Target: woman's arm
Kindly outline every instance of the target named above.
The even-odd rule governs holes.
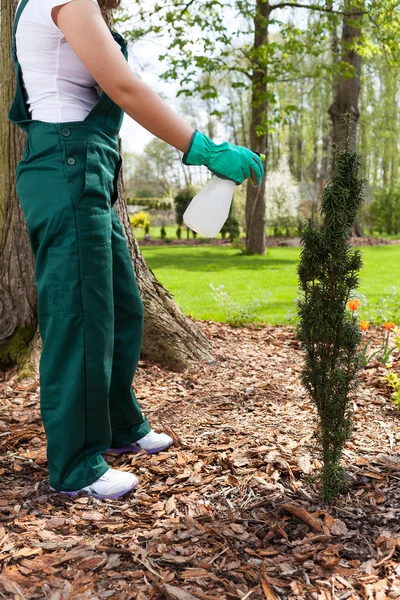
[[[239,184],[245,179],[254,176],[259,184],[265,172],[259,156],[246,148],[233,145],[226,142],[218,145],[204,134],[194,129],[174,112],[152,89],[133,73],[105,23],[98,5],[90,0],[74,0],[66,4],[56,6],[52,11],[52,18],[64,35],[72,49],[108,96],[130,116],[152,134],[183,152],[183,163],[189,165],[205,165],[212,173],[232,180]]]
[[[116,43],[103,19],[99,7],[90,0],[75,0],[66,4],[55,7],[52,12],[52,18],[63,34],[73,50],[100,86],[114,102],[120,106],[125,112],[147,130],[159,138],[183,152],[188,149],[194,130],[188,123],[177,115],[159,96],[156,92],[133,73],[127,62]]]

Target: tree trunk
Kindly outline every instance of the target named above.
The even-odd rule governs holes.
[[[37,376],[41,344],[40,336],[37,330],[37,293],[35,284],[34,263],[25,221],[15,190],[15,169],[23,150],[25,134],[16,126],[8,120],[8,112],[15,90],[15,74],[11,58],[11,31],[17,0],[0,0],[1,18],[0,28],[1,36],[0,90],[1,94],[0,145],[0,357],[0,368],[18,360],[23,366],[21,373],[32,377]],[[122,168],[119,183],[119,201],[114,205],[125,231],[145,309],[145,327],[142,356],[160,362],[173,369],[183,370],[197,360],[213,362],[209,341],[192,320],[184,315],[174,301],[172,296],[157,280],[142,258],[130,226],[123,188]]]
[[[246,148],[247,146],[247,129],[246,120],[247,122],[245,111],[243,97],[243,92],[240,90],[237,91],[239,98],[240,111],[241,127],[242,143]]]
[[[342,118],[347,113],[351,113],[353,117],[350,129],[350,150],[355,150],[357,138],[357,126],[360,114],[359,109],[360,78],[361,64],[361,57],[353,48],[354,42],[361,34],[360,17],[354,16],[352,13],[357,11],[348,0],[345,4],[345,8],[347,12],[343,17],[341,47],[342,45],[342,52],[341,61],[351,66],[355,70],[355,74],[352,78],[338,77],[336,85],[336,93],[334,101],[328,110],[332,123],[332,141],[337,144],[343,141],[344,133],[345,129]]]
[[[268,158],[268,138],[266,133],[260,136],[257,135],[257,128],[261,126],[267,130],[268,109],[267,90],[267,78],[268,70],[266,66],[257,66],[257,59],[253,68],[251,92],[252,92],[251,107],[250,142],[250,149],[262,153]],[[260,185],[256,187],[248,182],[247,186],[246,207],[246,248],[249,253],[265,254],[266,246],[266,239],[265,228],[266,224],[265,203],[265,174]],[[255,23],[254,50],[256,51],[268,42],[268,29],[271,7],[267,1],[257,0]]]
[[[21,349],[33,336],[37,326],[37,294],[34,277],[34,262],[25,220],[19,203],[16,199],[15,180],[15,168],[23,153],[26,134],[8,120],[8,112],[12,102],[15,88],[15,73],[10,52],[11,44],[12,22],[18,0],[0,0],[0,344],[4,344],[0,349],[0,365],[7,363],[10,353],[19,353]],[[13,339],[11,347],[4,341]]]
[[[342,37],[341,42],[342,52],[341,61],[351,66],[355,71],[355,75],[349,79],[339,75],[336,85],[336,93],[334,101],[328,110],[332,123],[332,142],[339,145],[343,144],[345,127],[343,121],[343,116],[349,113],[354,116],[349,126],[349,150],[354,151],[356,147],[357,139],[357,127],[360,114],[359,107],[360,82],[361,68],[361,57],[353,48],[355,40],[361,35],[361,18],[352,14],[358,11],[357,7],[352,6],[351,0],[347,0],[344,5],[346,12],[343,16],[342,29]],[[359,237],[363,237],[363,231],[357,217],[354,227],[353,233]]]

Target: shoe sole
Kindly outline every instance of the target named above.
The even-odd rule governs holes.
[[[168,448],[174,444],[173,439],[170,443],[148,450],[144,449],[139,446],[132,445],[120,448],[110,448],[105,452],[119,453],[117,454],[126,453],[137,453],[143,450],[148,454],[153,454],[159,452]]]
[[[57,490],[50,486],[50,489],[55,492],[74,497],[83,492],[85,494],[102,500],[105,499],[115,499],[120,497],[128,493],[134,489],[138,485],[138,480],[136,480],[131,488],[127,490],[110,495],[102,495],[90,492],[86,490],[67,491]]]

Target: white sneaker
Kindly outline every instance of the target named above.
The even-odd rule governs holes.
[[[102,476],[90,485],[74,491],[64,491],[52,489],[54,491],[59,491],[64,494],[74,496],[83,491],[89,495],[99,499],[115,499],[129,492],[135,488],[138,483],[137,477],[131,473],[109,468]]]
[[[165,433],[156,433],[155,431],[151,430],[148,434],[131,445],[119,448],[108,448],[110,452],[122,453],[129,452],[138,452],[142,450],[149,454],[152,454],[166,449],[173,444],[173,439]]]

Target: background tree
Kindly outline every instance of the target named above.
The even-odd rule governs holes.
[[[181,227],[183,223],[183,216],[191,201],[196,194],[196,190],[191,186],[187,187],[179,190],[175,196],[174,199],[175,212],[176,216],[176,221],[179,227]],[[187,239],[189,239],[189,232],[190,230],[187,226]]]
[[[184,5],[180,0],[175,0],[164,10],[163,4],[156,4],[152,11],[156,14],[157,24],[147,30],[159,32],[162,24],[173,39],[167,53],[160,58],[168,60],[168,68],[163,77],[169,79],[181,78],[182,85],[179,94],[211,94],[210,85],[204,86],[199,73],[211,72],[222,79],[229,74],[232,88],[242,88],[250,90],[250,111],[248,139],[249,147],[268,156],[268,135],[271,125],[283,115],[277,106],[275,83],[285,79],[299,76],[299,57],[307,53],[318,53],[322,27],[317,19],[312,22],[311,30],[300,30],[291,18],[280,19],[278,10],[296,6],[315,11],[326,11],[324,5],[304,5],[288,2],[272,4],[263,0],[253,2],[240,2],[233,8],[230,3],[192,1]],[[265,250],[265,178],[259,187],[247,186],[246,215],[246,245],[248,251],[263,254]],[[225,11],[231,11],[238,19],[239,27],[236,32],[230,31],[221,15]],[[149,22],[150,16],[143,2],[138,1],[143,22]],[[271,27],[280,29],[280,35],[273,34]],[[218,97],[218,89],[214,86],[214,97]],[[196,34],[201,30],[201,37]]]
[[[329,122],[324,114],[330,106],[336,123],[341,110],[354,104],[354,112],[359,113],[360,56],[370,57],[383,52],[395,54],[400,20],[397,0],[332,0],[315,2],[281,2],[273,3],[256,0],[236,3],[193,0],[186,2],[173,0],[167,5],[158,2],[150,8],[143,0],[136,0],[141,23],[140,30],[132,28],[130,34],[134,37],[140,34],[166,32],[171,39],[168,49],[159,59],[166,61],[165,79],[180,82],[179,94],[213,97],[214,111],[231,133],[231,138],[267,155],[268,168],[274,167],[282,151],[289,152],[291,167],[295,176],[311,178],[320,185],[326,169],[325,159],[330,140]],[[262,187],[247,186],[246,218],[248,251],[264,253],[265,248],[264,220],[265,208],[265,195]],[[248,93],[248,110],[242,111],[242,115],[247,113],[246,136],[238,136],[238,118],[227,111],[234,103],[219,102],[229,81],[231,100],[238,90]],[[281,92],[284,88],[293,92],[289,102]],[[205,73],[213,75],[209,80],[203,78]],[[235,28],[228,25],[235,18]]]
[[[342,25],[341,44],[341,67],[336,79],[334,100],[328,111],[332,121],[332,129],[331,138],[333,143],[339,143],[343,136],[343,123],[342,116],[348,113],[354,116],[349,125],[351,127],[349,141],[351,150],[355,150],[357,138],[357,127],[360,114],[359,105],[361,66],[361,57],[357,50],[357,44],[361,35],[361,25],[363,16],[360,12],[361,6],[353,0],[345,0]],[[336,49],[334,59],[336,63]]]
[[[299,187],[290,170],[288,159],[286,155],[282,155],[277,165],[277,169],[268,173],[267,180],[268,193],[266,211],[268,223],[274,228],[274,234],[278,235],[281,229],[286,235],[290,235],[290,228],[297,227],[299,218],[299,209],[301,200]]]
[[[231,243],[233,243],[240,238],[240,225],[235,215],[235,207],[234,202],[232,202],[229,213],[228,217],[221,230],[221,235],[224,240],[228,234]]]
[[[127,194],[136,197],[171,197],[180,184],[179,169],[180,156],[176,149],[155,137],[145,147],[143,153],[131,155],[131,175],[125,184],[126,188]]]
[[[37,374],[40,351],[40,337],[37,331],[37,294],[34,282],[34,262],[27,237],[26,226],[15,191],[15,168],[24,148],[24,133],[8,120],[8,111],[14,95],[15,76],[11,56],[11,34],[14,15],[17,2],[13,0],[0,0],[1,67],[0,76],[1,101],[0,140],[0,172],[2,180],[1,193],[0,252],[0,342],[5,360],[18,358],[13,351],[21,329],[28,334],[18,346],[19,350],[27,351],[26,370],[30,370],[30,375]],[[126,235],[145,309],[145,329],[142,356],[155,360],[182,370],[194,360],[212,361],[209,342],[193,321],[184,315],[168,292],[156,279],[149,269],[140,253],[129,222],[123,187],[123,172],[118,183],[119,199],[115,206]],[[28,351],[27,344],[30,339],[31,343]]]

